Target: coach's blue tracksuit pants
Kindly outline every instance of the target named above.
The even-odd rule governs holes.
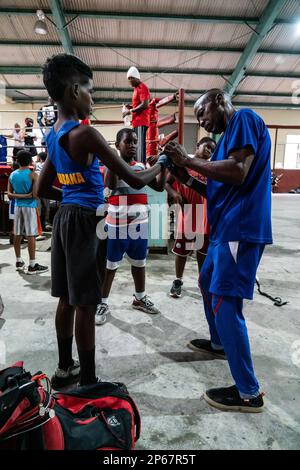
[[[242,398],[250,398],[259,395],[259,385],[254,372],[247,329],[243,313],[243,298],[252,299],[255,282],[256,273],[265,245],[242,242],[226,242],[217,244],[210,244],[205,262],[202,268],[199,279],[199,286],[202,292],[205,312],[210,332],[212,345],[217,348],[223,346],[233,378]]]

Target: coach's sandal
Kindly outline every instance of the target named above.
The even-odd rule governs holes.
[[[95,318],[95,324],[99,326],[99,325],[103,325],[106,321],[107,320],[107,316],[110,312],[108,305],[105,303],[101,303],[97,305],[97,308]]]
[[[45,266],[40,265],[37,263],[32,267],[33,266],[28,266],[27,274],[31,275],[36,274],[40,274],[48,271],[49,268]]]
[[[132,305],[133,308],[144,312],[150,314],[159,314],[160,312],[154,305],[154,304],[146,294],[142,299],[138,300],[135,295],[133,295],[134,299]]]
[[[20,262],[16,262],[16,270],[19,271],[24,271],[25,267],[25,262],[23,261],[18,261]]]
[[[204,394],[204,400],[210,405],[220,410],[225,411],[232,411],[250,413],[258,413],[264,411],[264,401],[263,399],[264,393],[262,393],[256,397],[249,399],[245,399],[241,398],[237,388],[235,385],[227,388],[220,388],[207,390]]]
[[[175,279],[172,284],[169,295],[174,298],[180,298],[181,296],[181,294],[183,283],[180,279]]]
[[[226,356],[224,350],[218,350],[213,348],[210,340],[202,339],[194,339],[187,344],[187,347],[194,351],[195,351],[208,354],[215,357],[215,358],[226,359]]]
[[[66,372],[65,370],[64,370],[57,367],[54,374],[51,379],[51,386],[56,390],[58,390],[72,384],[76,384],[80,375],[80,364],[78,360],[73,360],[73,365],[69,366]]]

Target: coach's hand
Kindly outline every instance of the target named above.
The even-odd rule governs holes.
[[[164,153],[171,159],[176,166],[181,167],[185,167],[189,159],[189,157],[186,151],[183,146],[177,143],[172,141],[167,144],[164,149]]]

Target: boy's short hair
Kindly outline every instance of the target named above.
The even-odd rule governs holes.
[[[205,143],[210,142],[214,143],[215,145],[217,144],[215,140],[216,139],[214,139],[210,137],[206,136],[202,138],[201,138],[197,144],[197,148],[201,147],[199,146]]]
[[[38,156],[42,162],[45,162],[47,158],[47,153],[45,152],[40,152],[38,155]]]
[[[135,130],[131,128],[121,128],[123,129],[119,130],[116,136],[116,143],[120,143],[122,139],[124,134],[136,134]]]
[[[34,121],[32,118],[28,117],[26,117],[25,120],[25,125],[28,127],[33,127]]]
[[[26,150],[21,150],[17,153],[16,158],[17,162],[21,168],[22,167],[29,166],[32,160],[32,155]]]
[[[71,54],[62,53],[48,58],[43,67],[43,81],[49,95],[55,102],[59,101],[63,98],[66,86],[70,82],[74,82],[78,81],[81,83],[87,83],[88,79],[92,79],[93,76],[91,68],[77,57]]]

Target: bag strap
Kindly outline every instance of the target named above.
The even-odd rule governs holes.
[[[1,371],[0,374],[0,390],[3,391],[8,386],[7,381],[7,380],[10,376],[12,379],[17,376],[21,375],[24,371],[25,370],[21,367],[17,367],[11,366],[13,367],[10,367]]]
[[[133,399],[128,395],[126,398],[130,403],[132,405],[134,416],[135,430],[135,434],[134,441],[137,442],[140,437],[141,433],[141,419],[139,411]]]

